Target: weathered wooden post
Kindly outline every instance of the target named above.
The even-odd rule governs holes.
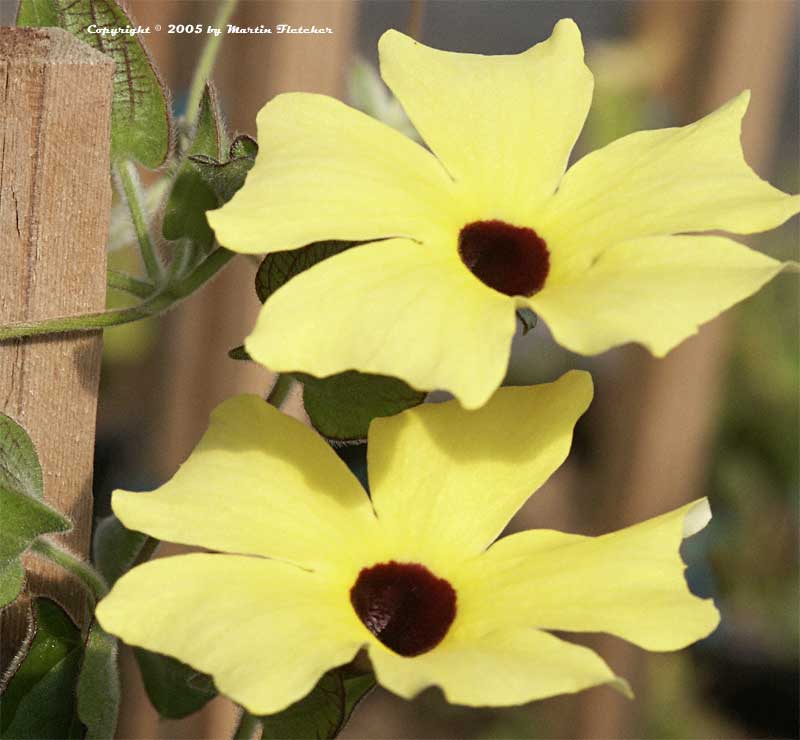
[[[114,62],[63,30],[0,28],[0,324],[36,320],[104,309],[106,279],[105,254],[111,199],[109,144]],[[93,332],[0,342],[0,410],[25,427],[36,446],[44,472],[44,499],[71,519],[75,527],[61,539],[63,543],[79,556],[89,556],[91,527],[93,451],[102,336]],[[30,559],[28,590],[56,599],[79,624],[86,620],[83,591],[62,570]],[[6,666],[26,633],[28,614],[23,603],[5,609],[0,617],[1,663]]]

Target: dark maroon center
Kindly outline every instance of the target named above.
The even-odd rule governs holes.
[[[461,259],[471,272],[486,285],[509,296],[518,295],[531,296],[543,287],[550,266],[549,253],[546,243],[533,229],[514,226],[499,220],[475,221],[463,227],[459,236],[458,249]]]
[[[448,581],[436,577],[424,565],[391,561],[362,569],[350,592],[350,599],[355,611],[363,623],[378,640],[396,653],[408,657],[424,653],[432,649],[443,639],[454,619],[456,611],[456,593]]]

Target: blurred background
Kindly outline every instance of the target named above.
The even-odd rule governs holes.
[[[690,585],[697,593],[716,598],[723,625],[703,643],[676,654],[647,654],[607,635],[577,636],[600,651],[615,671],[629,679],[638,697],[630,703],[606,687],[504,710],[475,710],[446,705],[438,690],[430,690],[409,704],[378,688],[356,713],[344,736],[351,738],[798,738],[798,715],[798,280],[784,275],[658,362],[634,345],[594,358],[575,357],[554,344],[543,326],[516,340],[506,383],[520,385],[553,379],[572,366],[590,369],[596,381],[596,400],[579,426],[570,460],[518,515],[511,528],[548,527],[593,535],[625,526],[707,495],[715,515],[708,529],[684,545]],[[686,124],[709,112],[746,87],[754,92],[742,135],[747,159],[761,175],[783,190],[798,192],[798,4],[789,0],[601,1],[329,0],[243,0],[230,21],[241,26],[278,24],[331,26],[329,36],[226,36],[214,77],[231,130],[255,134],[256,111],[273,95],[292,89],[327,93],[362,105],[367,98],[403,125],[374,75],[377,40],[387,28],[398,28],[437,48],[484,53],[517,53],[546,38],[559,17],[573,17],[581,27],[596,85],[593,108],[574,158],[636,129]],[[226,357],[250,330],[259,306],[253,290],[254,262],[240,257],[214,282],[164,318],[107,331],[100,401],[95,482],[98,516],[105,515],[113,488],[150,489],[171,476],[199,439],[212,408],[225,397],[243,391],[265,392],[271,381],[266,370]],[[126,693],[118,736],[130,738],[218,738],[229,736],[236,713],[222,698],[184,721],[160,721],[149,705],[132,658],[124,654]],[[148,37],[150,49],[181,113],[203,37],[159,34]],[[133,0],[128,6],[141,24],[210,23],[218,4],[191,0]],[[746,242],[775,257],[798,259],[798,219]],[[110,264],[136,270],[135,257],[120,234]],[[302,418],[302,402],[297,393],[288,406]],[[348,449],[348,458],[359,464],[359,450]]]

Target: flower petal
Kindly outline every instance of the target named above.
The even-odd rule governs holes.
[[[499,218],[518,223],[555,190],[590,106],[593,84],[592,75],[584,64],[580,32],[573,21],[565,18],[556,25],[551,38],[518,55],[489,56],[448,52],[429,48],[394,30],[387,31],[378,42],[382,76],[402,104],[418,131],[461,187],[490,212],[475,215],[480,218]]]
[[[351,660],[361,645],[358,625],[343,590],[333,588],[325,578],[285,563],[250,557],[196,553],[150,561],[124,575],[97,607],[96,616],[103,629],[122,638],[125,642],[172,656],[213,677],[218,689],[254,714],[265,714],[277,712],[306,695],[326,670]]]
[[[430,685],[440,686],[449,702],[471,706],[510,706],[565,693],[573,693],[597,685],[610,684],[630,695],[626,682],[617,678],[601,658],[590,649],[563,641],[552,635],[534,629],[511,629],[494,632],[468,641],[451,640],[429,652],[409,659],[395,654],[378,644],[370,644],[369,653],[380,684],[408,700]]]
[[[696,331],[699,326],[755,292],[783,268],[781,263],[724,237],[712,236],[669,236],[644,238],[615,245],[604,252],[592,267],[571,277],[549,283],[528,302],[547,323],[556,340],[565,347],[582,354],[596,354],[623,343],[636,341],[644,345],[655,355],[661,357]]]
[[[482,405],[499,385],[506,371],[515,324],[514,300],[482,286],[453,256],[444,256],[414,242],[397,239],[358,246],[318,264],[287,282],[265,303],[254,330],[244,345],[252,358],[277,371],[303,371],[321,377],[351,369],[401,378],[419,390],[446,389],[455,394],[470,409]]]
[[[599,537],[586,537],[545,530],[525,531],[502,539],[464,568],[462,619],[476,632],[498,625],[532,627],[562,630],[611,633],[649,650],[660,651],[680,649],[710,634],[719,623],[719,615],[711,600],[700,599],[689,592],[684,575],[685,567],[679,552],[685,529],[692,534],[710,516],[707,501],[702,499],[671,512],[622,530]]]
[[[344,558],[357,559],[356,551],[375,528],[374,516],[366,493],[341,460],[314,431],[255,396],[238,396],[224,402],[213,412],[210,427],[196,449],[171,480],[152,493],[115,492],[112,502],[114,511],[126,527],[145,532],[161,539],[229,552],[261,555],[292,561],[311,568]]]
[[[570,269],[572,259],[586,266],[607,247],[632,238],[692,231],[722,230],[735,233],[748,234],[773,228],[800,211],[800,197],[785,194],[757,176],[745,161],[740,141],[741,120],[747,108],[749,93],[745,92],[704,118],[688,126],[633,133],[585,156],[566,173],[555,196],[540,216],[539,226],[554,253],[553,272]]]
[[[454,234],[461,225],[453,213],[452,182],[436,159],[420,145],[376,120],[327,96],[302,93],[278,95],[263,108],[257,117],[260,152],[243,188],[223,207],[206,215],[221,244],[235,251],[250,253],[287,250],[325,239],[364,240],[394,236],[409,236],[421,240],[444,225]]]
[[[592,382],[589,373],[572,370],[553,383],[529,387],[502,387],[481,410],[466,412],[454,402],[424,405],[390,418],[375,419],[369,430],[368,469],[373,502],[386,543],[391,541],[395,559],[418,559],[446,575],[452,564],[479,552],[495,539],[525,500],[557,469],[569,452],[574,424],[592,400]]]

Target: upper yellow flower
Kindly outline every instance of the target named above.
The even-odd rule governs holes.
[[[201,546],[227,554],[198,553],[154,560],[123,576],[96,609],[101,627],[130,643],[176,657],[213,676],[218,689],[257,714],[277,712],[307,694],[326,670],[349,661],[365,645],[381,685],[408,699],[429,685],[440,685],[449,701],[469,705],[510,705],[606,683],[627,688],[592,650],[561,640],[546,630],[609,632],[650,650],[676,650],[708,634],[719,621],[715,607],[688,592],[678,551],[682,538],[704,527],[709,515],[705,500],[612,534],[593,538],[540,529],[513,534],[491,544],[530,493],[548,478],[568,454],[574,424],[589,404],[592,392],[589,374],[573,371],[551,385],[503,389],[481,410],[467,413],[455,401],[425,406],[373,422],[369,432],[368,461],[371,499],[330,447],[313,431],[253,396],[240,396],[221,404],[199,446],[171,481],[153,494],[115,493],[112,508],[126,526],[167,540]]]
[[[529,307],[544,319],[557,341],[574,351],[592,355],[624,342],[639,341],[660,357],[717,314],[758,289],[781,269],[780,263],[721,236],[672,235],[715,230],[746,234],[773,228],[800,210],[800,196],[788,196],[757,177],[744,161],[739,130],[749,97],[746,92],[691,126],[631,134],[581,159],[565,174],[568,158],[589,110],[594,79],[584,64],[580,32],[572,20],[561,20],[548,40],[518,55],[488,57],[434,50],[390,30],[380,40],[381,73],[431,150],[328,96],[285,93],[264,106],[257,119],[261,151],[245,185],[228,204],[207,216],[221,244],[239,252],[287,251],[320,240],[381,240],[332,257],[291,280],[268,300],[246,345],[251,356],[277,371],[302,370],[322,377],[348,369],[398,376],[420,390],[447,388],[469,409],[482,405],[503,380],[518,307]]]

